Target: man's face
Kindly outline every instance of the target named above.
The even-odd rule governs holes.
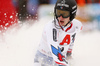
[[[70,17],[66,18],[63,18],[61,15],[59,18],[58,16],[59,24],[60,26],[64,26],[70,21]]]
[[[56,9],[56,14],[58,18],[60,26],[65,26],[70,20],[70,13],[71,12],[67,11]]]

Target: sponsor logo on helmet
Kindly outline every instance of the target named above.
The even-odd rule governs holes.
[[[61,9],[63,9],[62,5],[60,8]]]
[[[69,5],[68,4],[64,4],[58,3],[57,6],[62,6],[69,7]]]

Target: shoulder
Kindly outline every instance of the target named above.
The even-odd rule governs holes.
[[[75,18],[72,22],[76,29],[80,32],[82,30],[83,26],[81,22],[82,21],[80,21],[76,19]]]
[[[45,32],[49,32],[53,29],[54,25],[54,23],[52,19],[51,21],[47,22],[44,26],[43,31]]]
[[[78,26],[82,26],[82,24],[79,20],[75,19],[71,22],[75,25]]]

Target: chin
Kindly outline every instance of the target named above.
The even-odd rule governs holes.
[[[64,26],[66,25],[62,25],[60,26]]]

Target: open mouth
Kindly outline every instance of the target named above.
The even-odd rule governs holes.
[[[59,21],[62,23],[64,23],[64,21]]]

